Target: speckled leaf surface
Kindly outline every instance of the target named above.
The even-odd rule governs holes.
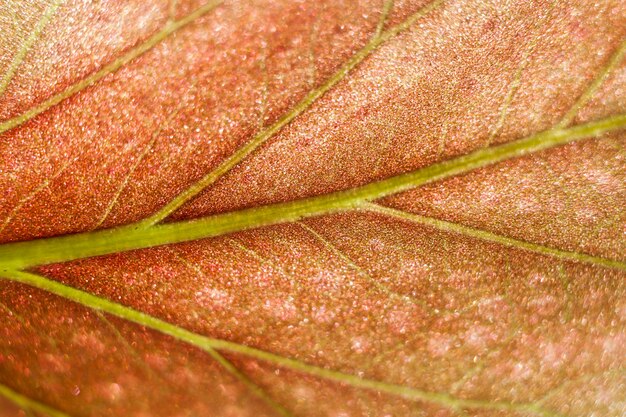
[[[626,7],[622,1],[418,0],[268,1],[7,1],[0,4],[0,416],[623,416],[625,403],[626,309]]]

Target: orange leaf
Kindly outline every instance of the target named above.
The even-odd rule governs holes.
[[[455,415],[622,416],[626,410],[623,394],[626,347],[626,279],[626,7],[622,1],[344,0],[340,1],[200,0],[80,2],[51,0],[12,2],[0,7],[0,284],[0,415],[97,416],[240,416]]]

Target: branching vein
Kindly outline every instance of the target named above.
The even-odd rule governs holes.
[[[223,0],[212,0],[197,9],[188,15],[176,21],[169,21],[162,30],[152,36],[145,41],[109,63],[96,72],[83,79],[20,115],[0,123],[0,134],[18,126],[28,121],[68,98],[94,84],[105,76],[115,72],[131,61],[142,55],[170,36],[171,34],[188,25],[200,17],[206,14],[222,3]]]
[[[110,321],[103,313],[98,310],[95,310],[96,315],[101,322],[110,330],[122,346],[127,350],[144,372],[148,376],[155,379],[158,379],[165,383],[166,382],[159,373],[155,372],[155,370],[147,364],[137,351],[122,334],[115,324]]]
[[[237,368],[234,364],[213,348],[207,348],[206,350],[212,358],[224,368],[241,383],[252,393],[267,404],[267,405],[279,415],[285,417],[291,417],[292,415],[287,409],[273,399],[267,392],[248,377],[244,372]],[[176,252],[176,256],[181,260],[184,265],[194,273],[200,275],[204,280],[206,277],[200,268],[197,267],[186,260],[183,256]]]
[[[70,165],[71,161],[65,161],[61,166],[61,167],[48,178],[45,179],[31,191],[18,201],[15,205],[9,212],[5,218],[0,224],[0,234],[9,225],[16,215],[26,203],[35,197],[39,193],[48,187],[52,181],[61,175],[67,168]]]
[[[535,35],[524,52],[522,59],[515,72],[506,95],[500,109],[500,113],[495,126],[491,129],[488,137],[486,146],[490,146],[503,127],[511,105],[516,94],[521,84],[522,77],[523,73],[530,62],[530,58],[534,51],[541,37],[536,33]],[[534,28],[536,29],[540,26],[539,23],[543,23],[543,19],[535,22]],[[550,12],[557,2],[553,2],[549,10]]]
[[[368,389],[416,401],[424,401],[455,410],[472,409],[483,409],[522,413],[531,413],[539,416],[556,417],[561,415],[532,403],[515,403],[511,402],[467,399],[458,398],[446,393],[430,392],[406,386],[368,379],[334,370],[311,365],[304,362],[233,342],[204,336],[133,309],[32,273],[12,270],[0,272],[1,276],[7,279],[47,291],[92,309],[96,309],[146,327],[202,349],[210,354],[213,349],[239,354],[308,375],[358,388]]]
[[[93,228],[97,228],[102,225],[113,209],[118,202],[122,193],[128,185],[131,178],[139,166],[148,155],[154,147],[158,138],[161,134],[170,124],[184,107],[187,103],[184,98],[191,92],[195,90],[197,83],[195,80],[191,84],[186,93],[184,94],[179,103],[167,116],[164,122],[158,125],[158,126],[152,133],[149,141],[136,159],[118,187],[113,197],[110,201],[100,218]]]
[[[435,0],[411,16],[402,23],[377,36],[373,37],[363,48],[356,53],[334,74],[323,84],[310,92],[296,105],[273,124],[261,131],[250,141],[239,149],[217,167],[177,196],[157,212],[142,222],[142,227],[147,227],[157,224],[216,181],[228,172],[254,151],[307,109],[317,100],[344,78],[352,70],[381,45],[399,33],[406,30],[412,26],[414,22],[435,10],[442,4],[445,0]]]
[[[416,304],[424,308],[430,313],[435,314],[435,310],[424,301],[411,296],[399,293],[391,289],[374,278],[369,273],[354,262],[348,255],[344,253],[331,242],[314,229],[303,222],[298,222],[304,229],[312,235],[330,252],[337,256],[351,268],[364,278],[376,288],[384,294],[393,299],[399,300],[405,303]]]
[[[384,0],[383,7],[379,21],[376,28],[374,37],[380,36],[383,32],[385,25],[390,14],[393,8],[394,0]]]
[[[39,413],[52,417],[70,417],[69,415],[48,405],[39,402],[17,392],[5,385],[0,384],[0,395],[25,410],[33,411]]]
[[[10,64],[6,72],[0,80],[0,96],[2,95],[29,51],[39,37],[58,9],[65,0],[54,0],[44,12],[42,16],[33,29],[29,36],[25,39]]]
[[[626,38],[609,59],[606,64],[597,74],[591,83],[558,123],[556,127],[562,128],[567,126],[572,122],[579,112],[591,99],[594,94],[613,71],[620,63],[626,54]]]
[[[365,203],[363,207],[375,212],[400,219],[433,227],[444,231],[457,233],[482,240],[497,243],[506,246],[529,251],[536,253],[570,261],[583,262],[602,267],[613,268],[626,271],[626,263],[619,261],[577,252],[570,252],[530,242],[523,241],[483,230],[469,227],[460,224],[415,214],[387,207],[377,204]]]
[[[299,220],[303,218],[359,208],[363,203],[474,170],[510,159],[591,137],[596,137],[626,128],[626,113],[564,129],[552,129],[532,135],[526,138],[478,150],[468,154],[428,166],[417,170],[351,189],[298,200],[246,209],[192,220],[141,228],[141,222],[110,229],[0,245],[0,269],[21,269],[34,266],[132,250],[217,236],[258,227]]]
[[[416,21],[439,7],[445,0],[435,0],[400,24],[384,31],[385,24],[393,6],[393,0],[384,0],[381,18],[372,39],[323,84],[309,93],[293,108],[272,125],[266,128],[207,175],[177,196],[154,215],[138,223],[107,230],[0,245],[0,275],[9,280],[41,289],[92,309],[110,314],[159,332],[202,349],[281,415],[289,415],[288,411],[278,404],[218,351],[234,353],[330,381],[414,400],[432,403],[460,412],[469,409],[482,409],[531,414],[553,417],[559,414],[542,407],[540,403],[516,403],[501,401],[462,399],[447,393],[429,392],[410,387],[373,380],[313,365],[241,344],[201,335],[133,309],[32,273],[18,270],[48,263],[59,262],[216,236],[257,227],[300,220],[307,217],[355,209],[371,211],[504,245],[562,259],[588,263],[604,267],[626,270],[626,263],[575,252],[569,252],[511,238],[449,222],[408,213],[371,203],[376,199],[531,153],[626,128],[626,113],[566,129],[572,121],[626,54],[626,40],[622,43],[599,74],[554,128],[513,142],[481,149],[469,154],[363,186],[316,197],[232,212],[189,221],[158,225],[161,221],[228,172],[312,105],[381,45],[399,33],[410,28]],[[170,1],[170,19],[163,29],[144,42],[89,76],[22,114],[0,123],[0,134],[24,123],[117,70],[149,50],[175,32],[215,8],[222,0],[210,1],[182,19],[172,20],[176,7],[176,0]],[[56,0],[48,8],[27,39],[23,43],[0,82],[0,95],[5,90],[26,55],[63,0]],[[65,413],[26,397],[0,383],[0,394],[24,409],[57,417],[69,417]],[[535,44],[531,45],[515,77],[505,101],[496,129],[490,136],[490,141],[502,126],[510,102],[519,85],[519,77]],[[302,225],[357,270],[358,266],[310,227]],[[99,223],[104,220],[118,197],[118,193]],[[148,147],[154,143],[154,136]]]

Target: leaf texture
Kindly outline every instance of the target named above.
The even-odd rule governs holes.
[[[45,2],[7,2],[0,5],[0,317],[0,415],[55,416],[262,416],[505,416],[622,416],[626,408],[624,398],[626,343],[626,150],[626,8],[621,1],[358,0],[305,2],[288,0],[87,2],[49,0]]]

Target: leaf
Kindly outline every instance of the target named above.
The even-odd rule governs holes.
[[[311,2],[273,1],[49,2],[9,2],[0,6],[0,201],[0,415],[96,416],[101,415],[460,415],[619,416],[624,414],[626,219],[625,131],[626,125],[626,7],[619,1],[367,1]]]

